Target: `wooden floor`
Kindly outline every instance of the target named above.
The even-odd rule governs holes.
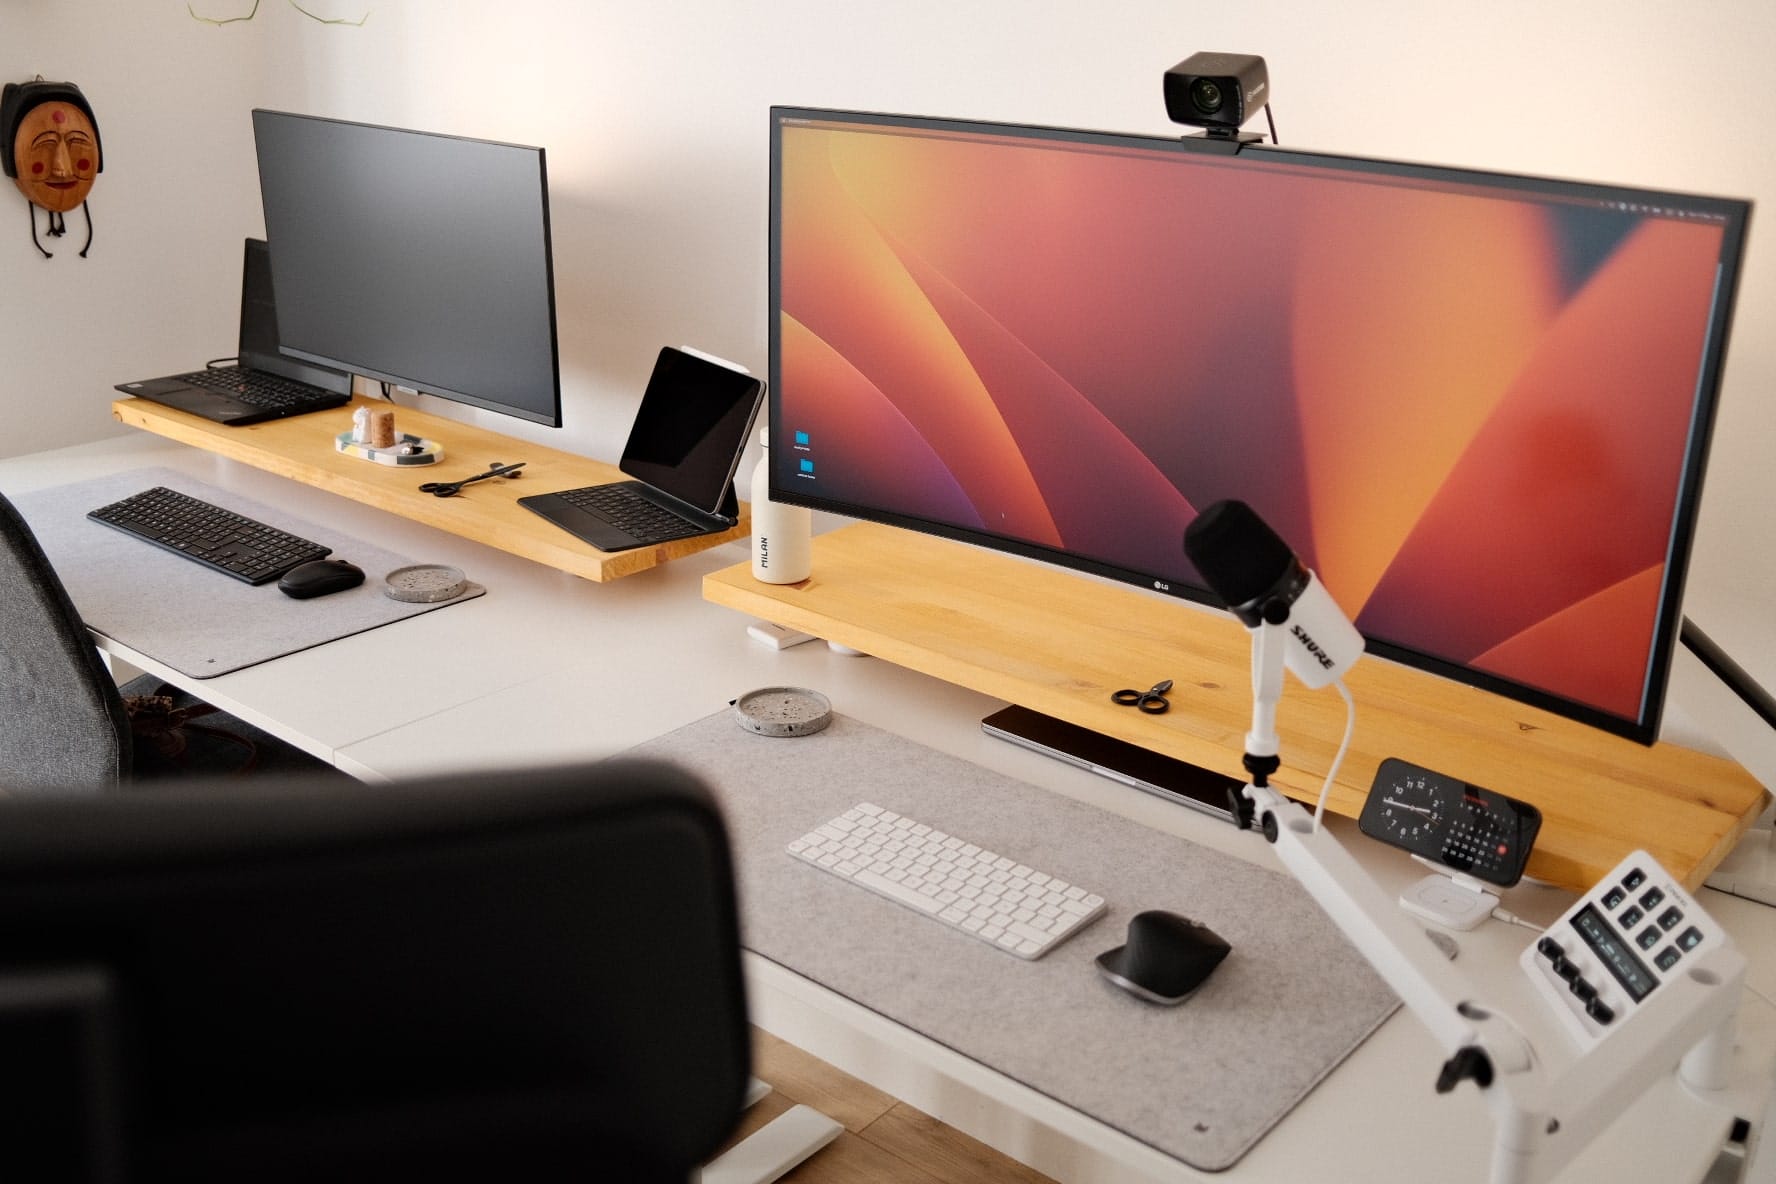
[[[790,1184],[976,1184],[1052,1184],[1049,1178],[783,1041],[754,1028],[755,1075],[774,1087],[771,1094],[747,1111],[733,1141],[740,1140],[796,1104],[806,1104],[845,1126],[840,1136],[782,1179]]]

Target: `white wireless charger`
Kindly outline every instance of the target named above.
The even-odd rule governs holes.
[[[1406,912],[1453,930],[1464,931],[1472,930],[1489,918],[1501,899],[1483,882],[1464,873],[1452,870],[1414,854],[1413,859],[1436,870],[1402,892],[1399,903]]]

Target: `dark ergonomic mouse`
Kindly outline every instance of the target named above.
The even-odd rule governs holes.
[[[1207,927],[1171,912],[1152,910],[1137,914],[1129,921],[1126,944],[1100,954],[1096,960],[1101,972],[1113,983],[1145,1001],[1166,1005],[1179,1004],[1203,982],[1230,952],[1230,945]]]
[[[292,568],[279,579],[278,588],[291,598],[304,599],[325,595],[358,586],[364,582],[365,574],[360,568],[346,561],[337,559],[321,559],[307,562]]]

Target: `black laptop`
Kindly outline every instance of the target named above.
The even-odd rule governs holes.
[[[601,551],[621,551],[729,529],[738,523],[738,499],[732,482],[764,392],[764,383],[741,370],[697,354],[669,347],[661,350],[638,410],[618,468],[635,479],[519,498],[518,502]]]
[[[268,248],[265,241],[248,238],[245,243],[237,366],[207,368],[186,374],[119,384],[114,388],[125,393],[185,411],[228,426],[238,426],[343,406],[351,401],[352,376],[348,373],[286,357],[280,353]]]

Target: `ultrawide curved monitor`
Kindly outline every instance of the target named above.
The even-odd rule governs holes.
[[[1258,147],[1230,156],[1182,140],[777,107],[771,120],[770,411],[772,498],[995,547],[1212,603],[1180,542],[1197,511],[1224,497],[1248,501],[1302,555],[1379,653],[1647,742],[1656,737],[1750,205],[1739,201]]]
[[[255,109],[253,119],[282,350],[293,356],[532,422],[560,426],[561,414],[545,152],[537,148]]]

